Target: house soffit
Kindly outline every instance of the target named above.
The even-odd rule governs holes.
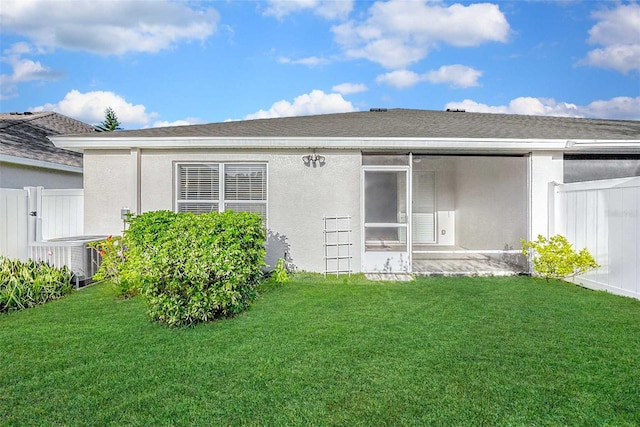
[[[323,149],[377,151],[439,151],[443,150],[457,152],[475,151],[486,152],[512,152],[525,153],[535,151],[547,151],[578,152],[594,150],[601,151],[621,151],[640,152],[640,140],[564,140],[527,139],[449,138],[228,138],[197,137],[177,138],[82,138],[50,137],[55,145],[69,150],[80,151],[87,149],[165,149]]]

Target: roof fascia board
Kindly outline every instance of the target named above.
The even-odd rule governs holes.
[[[49,169],[60,171],[76,173],[83,174],[83,168],[75,166],[67,165],[51,162],[8,155],[0,154],[0,162],[15,164],[23,166],[40,168]]]
[[[596,190],[618,188],[636,188],[640,186],[640,177],[629,177],[625,178],[618,178],[594,181],[575,182],[575,183],[562,184],[558,186],[558,192],[565,193],[578,192],[588,190]]]
[[[251,137],[138,137],[127,138],[119,137],[112,138],[71,137],[58,136],[49,138],[57,147],[78,151],[86,149],[129,149],[133,148],[162,149],[184,148],[191,149],[207,148],[228,149],[266,148],[287,149],[352,149],[375,150],[409,150],[434,149],[460,151],[476,150],[491,151],[515,151],[528,152],[533,150],[556,151],[565,151],[570,147],[587,143],[597,143],[605,147],[619,146],[626,143],[640,149],[638,142],[613,140],[583,141],[560,139],[505,139],[483,138],[359,138],[311,137],[267,137],[263,138]]]
[[[588,150],[599,149],[605,149],[614,147],[617,148],[632,148],[636,150],[640,150],[640,139],[638,140],[620,140],[576,141],[568,141],[568,148],[571,148],[573,150],[579,150],[584,149]]]

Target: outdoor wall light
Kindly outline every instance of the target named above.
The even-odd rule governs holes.
[[[318,165],[321,167],[325,165],[325,157],[314,153],[313,154],[304,156],[302,157],[304,165],[308,167],[310,166],[317,167]]]

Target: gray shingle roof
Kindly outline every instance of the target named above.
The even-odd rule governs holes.
[[[471,139],[476,138],[499,139],[559,139],[610,140],[640,140],[640,121],[591,119],[539,116],[399,109],[390,109],[383,112],[359,112],[280,118],[236,121],[198,125],[180,126],[102,133],[94,135],[101,138],[170,138],[193,137],[232,137],[275,138],[279,137],[354,138],[452,138]]]
[[[56,147],[46,136],[69,134],[80,134],[95,133],[95,127],[54,112],[39,112],[37,113],[0,113],[0,154],[55,163],[68,166],[83,167],[82,154],[70,151]]]

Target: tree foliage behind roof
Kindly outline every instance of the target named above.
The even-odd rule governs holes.
[[[105,109],[105,120],[96,126],[98,130],[106,132],[111,132],[117,130],[122,130],[120,123],[115,112],[110,106]]]

